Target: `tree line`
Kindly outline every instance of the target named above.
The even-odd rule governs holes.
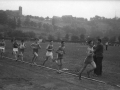
[[[60,40],[62,39],[66,41],[79,42],[84,42],[88,39],[94,39],[102,36],[103,42],[107,42],[108,41],[112,43],[120,42],[120,35],[115,36],[117,35],[115,34],[119,34],[119,27],[120,19],[112,18],[114,19],[107,19],[103,17],[97,16],[96,16],[89,21],[83,18],[76,18],[70,19],[70,16],[69,18],[63,17],[61,18],[64,18],[64,22],[67,23],[69,23],[69,25],[66,25],[62,27],[57,26],[56,23],[59,21],[54,18],[51,18],[51,19],[48,17],[45,18],[41,17],[34,17],[36,19],[43,20],[41,21],[47,20],[51,20],[51,24],[39,22],[37,23],[33,21],[30,20],[30,18],[33,18],[33,16],[29,15],[27,15],[24,22],[21,21],[21,18],[17,17],[9,17],[4,10],[0,10],[0,37],[18,37],[31,38],[35,38],[36,36],[36,35],[33,30],[33,32],[24,32],[20,30],[16,30],[16,28],[21,27],[22,23],[25,26],[31,27],[35,27],[39,28],[39,29],[44,31],[44,35],[41,34],[39,37],[48,40],[52,39],[55,40]],[[101,35],[103,34],[99,29],[98,31],[98,27],[96,23],[98,23],[99,22],[106,23],[112,26],[112,29],[109,28],[104,34],[104,36]],[[82,27],[78,25],[80,24],[76,21],[74,20],[78,20],[78,19],[83,21],[79,23],[84,23],[85,25],[86,21],[88,26],[89,24],[91,30],[91,34],[89,36],[91,37],[88,37],[87,31],[86,27]],[[59,33],[55,36],[51,34],[47,34],[45,33],[53,32],[55,31],[62,31],[66,34],[63,36],[62,37],[61,33]],[[46,35],[46,38],[43,36]],[[116,40],[117,38],[117,42]]]

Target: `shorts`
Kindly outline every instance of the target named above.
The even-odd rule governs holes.
[[[63,55],[59,54],[57,54],[57,58],[59,59],[63,59]]]
[[[18,51],[18,48],[13,48],[13,52],[15,55]]]
[[[22,53],[24,53],[24,49],[20,49],[18,50]]]
[[[94,61],[93,60],[90,64],[95,68],[96,68],[96,65]]]
[[[0,51],[5,52],[5,47],[0,47]]]
[[[52,60],[53,58],[53,53],[48,51],[46,52],[46,56],[51,58]]]
[[[89,56],[87,56],[84,61],[85,64],[89,64],[93,61],[93,57]]]
[[[91,64],[95,69],[96,67],[96,66],[95,62],[94,62],[92,57],[86,57],[84,61],[85,64]]]
[[[33,54],[34,52],[38,53],[38,49],[33,49]]]

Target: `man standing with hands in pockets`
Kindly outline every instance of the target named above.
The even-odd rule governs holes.
[[[94,49],[94,61],[96,64],[96,68],[94,70],[94,74],[98,76],[101,76],[102,74],[102,67],[103,53],[103,44],[101,43],[101,39],[98,39],[97,42],[97,44],[95,48]]]

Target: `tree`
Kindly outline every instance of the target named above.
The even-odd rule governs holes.
[[[29,24],[30,26],[35,27],[37,26],[36,22],[30,21]]]
[[[65,41],[69,41],[69,34],[66,34],[65,37]]]
[[[19,17],[17,21],[17,26],[20,27],[21,27],[21,19]]]
[[[61,40],[61,36],[60,32],[58,32],[56,33],[57,37],[57,41],[60,41]]]
[[[109,41],[112,43],[114,43],[116,39],[116,37],[114,36],[112,37],[111,37]]]
[[[48,35],[48,40],[54,40],[54,36],[50,35]]]
[[[79,41],[79,37],[74,35],[71,36],[71,41]]]
[[[30,38],[35,38],[36,36],[36,34],[32,31],[28,32],[26,32],[25,35]]]
[[[55,23],[55,18],[53,16],[52,20],[52,24],[54,27]]]
[[[76,29],[78,33],[85,34],[86,33],[86,29],[84,28],[77,27]]]
[[[85,41],[85,36],[86,35],[82,34],[80,36],[80,41]]]
[[[30,25],[30,17],[28,16],[26,16],[26,18],[24,22],[25,25],[28,26]]]
[[[7,18],[8,20],[7,15],[5,12],[6,11],[0,10],[0,24],[3,24],[1,25],[6,24],[7,24]]]
[[[49,20],[49,19],[48,15],[45,19],[48,20]]]
[[[109,41],[109,38],[106,36],[102,38],[102,42],[105,43]]]
[[[47,34],[45,33],[41,33],[39,37],[40,38],[44,39],[45,40],[47,36]]]
[[[39,22],[38,25],[39,28],[43,27],[42,26],[42,22]]]
[[[17,25],[16,24],[16,18],[15,17],[13,18],[9,18],[8,20],[8,24],[11,28],[15,29]]]

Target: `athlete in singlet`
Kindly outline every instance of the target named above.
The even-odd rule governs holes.
[[[80,72],[79,73],[79,80],[81,80],[81,75],[82,73],[86,68],[88,64],[91,64],[93,68],[87,72],[89,78],[90,76],[89,77],[91,71],[92,72],[96,67],[96,65],[94,61],[93,60],[93,52],[94,54],[93,45],[93,41],[88,41],[87,55],[87,56],[84,61],[84,65]]]
[[[38,39],[36,39],[34,43],[31,44],[31,46],[33,50],[33,55],[34,55],[32,59],[32,64],[36,65],[36,63],[35,62],[38,57],[38,52],[40,48],[41,50],[41,47],[38,41]]]
[[[5,44],[6,46],[5,41],[3,38],[1,42],[0,40],[0,47],[1,57],[3,57],[3,55],[5,52]]]
[[[18,51],[19,45],[16,39],[13,41],[13,54],[15,55],[15,59],[17,62],[18,58]]]
[[[22,41],[21,39],[21,43],[19,45],[19,54],[21,58],[22,62],[23,60],[23,58],[24,50],[26,46],[23,39]]]
[[[61,41],[61,44],[56,52],[57,54],[57,58],[56,62],[58,66],[58,73],[60,73],[61,68],[62,70],[62,65],[63,57],[65,53],[65,48],[64,41]]]
[[[46,58],[44,62],[43,61],[43,66],[46,62],[47,60],[48,62],[49,57],[53,62],[53,51],[52,53],[53,49],[53,41],[51,40],[46,49],[47,50],[46,54]]]

